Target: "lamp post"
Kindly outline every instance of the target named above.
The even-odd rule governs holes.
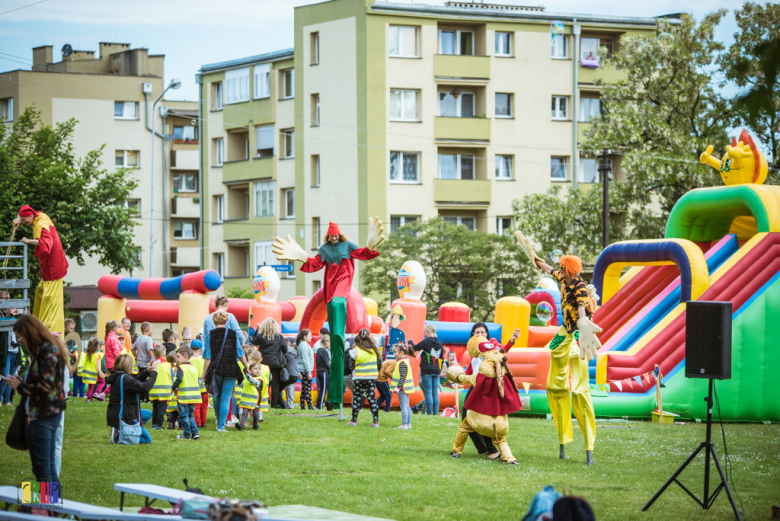
[[[603,221],[602,240],[602,247],[606,249],[609,244],[609,178],[612,167],[611,162],[609,158],[610,154],[610,150],[604,146],[602,153],[599,157],[601,161],[598,167],[599,174],[603,183],[603,200],[602,217]]]
[[[156,105],[169,89],[178,89],[181,85],[181,81],[177,78],[173,78],[169,84],[153,104],[152,111],[152,138],[151,161],[151,188],[150,237],[150,251],[149,278],[153,277],[153,266],[154,224],[154,169],[155,165],[154,161],[155,141],[155,130],[156,116],[155,111]],[[165,131],[163,128],[163,135]]]

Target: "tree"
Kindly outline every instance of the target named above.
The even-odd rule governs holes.
[[[370,262],[360,264],[368,291],[388,296],[380,302],[380,306],[386,306],[389,299],[398,298],[396,279],[398,272],[406,260],[417,260],[426,271],[427,283],[422,299],[428,307],[428,319],[435,320],[438,314],[438,309],[442,304],[453,301],[465,303],[472,308],[472,321],[492,319],[496,301],[503,296],[524,296],[534,288],[538,278],[511,235],[500,236],[477,231],[470,231],[466,227],[453,225],[439,218],[423,222],[419,221],[405,225],[397,233],[390,235],[381,247],[381,255]]]
[[[232,287],[226,291],[226,295],[228,298],[247,299],[255,299],[255,295],[253,291],[241,287],[238,283]]]
[[[4,216],[0,221],[0,237],[8,241],[12,230],[12,221],[21,205],[27,204],[51,217],[56,227],[66,256],[84,266],[84,256],[96,256],[101,264],[110,268],[115,273],[138,267],[138,249],[133,244],[133,212],[124,205],[137,185],[127,169],[107,170],[102,168],[100,156],[103,147],[92,151],[80,159],[75,156],[71,140],[77,121],[73,119],[53,126],[42,125],[39,111],[29,106],[13,126],[0,126],[0,208],[4,208]],[[33,248],[28,248],[28,274],[34,289],[40,279],[40,272]],[[20,227],[16,235],[17,242],[23,235],[32,238],[31,228]]]
[[[769,150],[768,160],[770,172],[766,182],[779,183],[777,170],[780,169],[780,5],[768,3],[763,6],[752,2],[746,2],[741,9],[735,11],[736,21],[740,29],[735,35],[735,42],[721,57],[720,62],[728,80],[735,82],[738,87],[750,89],[747,93],[738,99],[736,106],[740,120],[748,122],[751,131]]]

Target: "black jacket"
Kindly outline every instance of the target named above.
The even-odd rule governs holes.
[[[444,349],[437,337],[430,337],[413,346],[414,351],[423,351],[419,358],[420,362],[420,374],[425,375],[434,374],[439,375],[441,371],[439,362],[444,356]]]
[[[320,347],[316,353],[315,360],[316,370],[317,374],[330,373],[330,367],[331,361],[330,352],[327,348]]]
[[[277,333],[274,338],[269,340],[264,336],[258,333],[252,339],[251,344],[257,346],[263,357],[263,364],[268,366],[271,369],[280,369],[287,366],[286,354],[288,349],[286,339]]]
[[[140,413],[138,407],[140,395],[149,392],[155,383],[157,376],[157,371],[151,372],[143,370],[136,375],[128,374],[118,371],[112,371],[105,381],[111,388],[107,410],[107,423],[109,427],[119,428],[120,396],[120,380],[123,376],[124,407],[122,420],[129,425],[139,420]]]

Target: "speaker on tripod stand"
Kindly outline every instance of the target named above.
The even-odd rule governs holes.
[[[741,516],[734,500],[721,464],[711,439],[713,395],[713,379],[731,379],[732,329],[732,302],[717,302],[689,301],[686,306],[686,318],[685,377],[708,379],[707,413],[706,438],[647,504],[641,509],[645,512],[672,483],[676,483],[704,509],[709,509],[721,491],[725,490],[737,520],[741,521]],[[704,482],[704,493],[702,501],[683,485],[677,478],[703,449],[705,453]],[[710,495],[710,458],[714,461],[721,481]]]

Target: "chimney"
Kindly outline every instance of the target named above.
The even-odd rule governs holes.
[[[32,71],[47,71],[47,65],[53,63],[53,48],[49,45],[33,48],[33,60]]]

